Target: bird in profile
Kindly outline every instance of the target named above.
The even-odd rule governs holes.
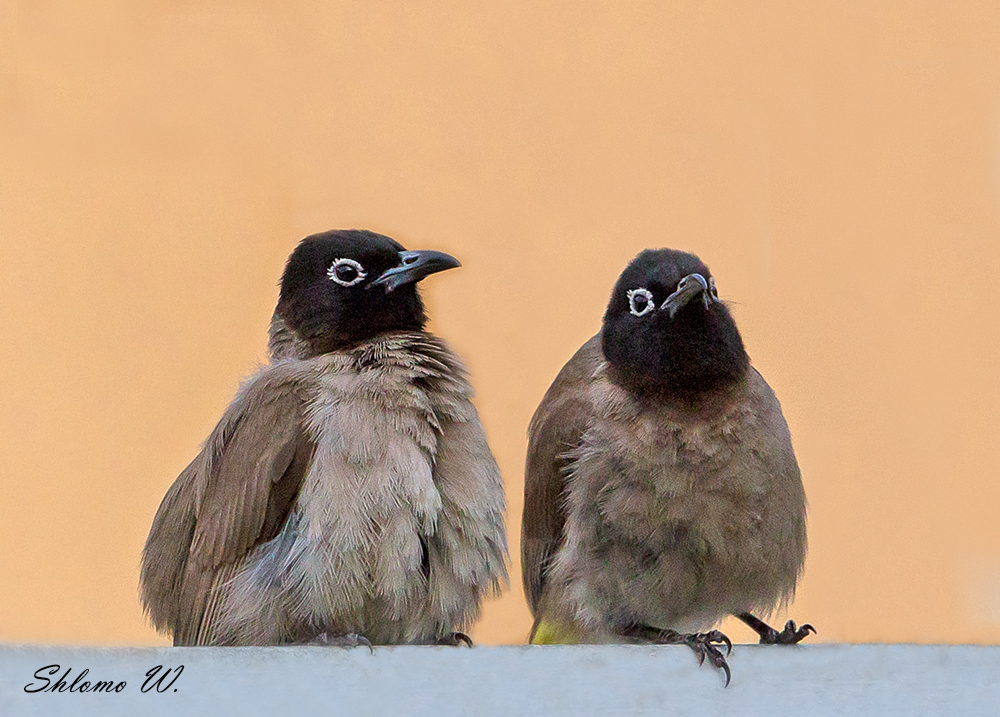
[[[453,257],[437,251],[408,251],[391,238],[367,231],[347,230],[315,234],[302,240],[287,261],[270,330],[271,362],[245,382],[198,454],[170,487],[155,517],[141,559],[141,599],[155,627],[172,633],[175,645],[382,644],[470,644],[466,631],[477,617],[483,597],[499,592],[506,579],[505,497],[501,477],[472,400],[472,390],[461,362],[444,342],[425,331],[425,312],[415,284],[427,275],[460,265]]]
[[[712,626],[733,614],[757,631],[762,643],[797,643],[814,629],[789,622],[778,632],[757,616],[791,599],[806,554],[806,501],[789,431],[774,392],[750,364],[737,326],[717,292],[714,277],[697,256],[669,249],[642,251],[621,274],[615,286],[599,332],[578,350],[552,383],[530,422],[521,546],[525,593],[534,617],[532,643],[637,643],[686,644],[731,677],[721,646],[731,650],[730,640]]]

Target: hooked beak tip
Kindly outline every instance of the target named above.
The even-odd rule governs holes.
[[[706,309],[710,306],[712,299],[709,289],[709,282],[699,273],[692,273],[682,278],[678,283],[677,288],[664,302],[659,309],[667,309],[672,319],[677,312],[691,301],[695,296],[701,295],[702,301]]]
[[[399,253],[400,264],[383,272],[371,285],[384,286],[386,293],[390,292],[403,285],[419,281],[430,274],[461,266],[459,261],[446,253],[429,250],[422,251],[404,251]]]

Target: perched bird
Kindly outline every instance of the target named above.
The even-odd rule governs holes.
[[[288,258],[270,331],[271,362],[246,381],[199,453],[168,491],[154,519],[142,556],[140,597],[156,628],[173,633],[175,645],[471,643],[463,633],[477,617],[483,597],[498,592],[506,579],[505,496],[500,474],[481,425],[462,363],[443,341],[424,331],[425,313],[415,283],[429,274],[459,266],[453,257],[436,251],[408,251],[388,237],[366,231],[330,231],[305,238]]]
[[[524,587],[534,618],[531,640],[535,643],[598,642],[685,643],[730,675],[719,646],[732,643],[711,626],[732,613],[751,626],[765,643],[798,643],[813,627],[789,622],[780,633],[753,615],[791,598],[807,551],[805,495],[787,427],[776,396],[758,372],[751,367],[737,326],[719,297],[710,270],[693,254],[661,248],[642,252],[624,270],[615,286],[599,333],[579,348],[549,388],[530,423],[521,545]]]

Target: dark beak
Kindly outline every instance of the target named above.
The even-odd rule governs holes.
[[[403,285],[418,281],[431,274],[460,266],[460,262],[450,255],[436,251],[427,250],[423,251],[404,251],[399,253],[400,265],[387,270],[378,277],[371,285],[380,285],[385,287],[386,292],[390,292]]]
[[[709,285],[705,278],[699,273],[693,273],[683,277],[674,291],[659,308],[668,310],[671,318],[694,298],[700,294],[706,309],[714,299],[709,290]]]

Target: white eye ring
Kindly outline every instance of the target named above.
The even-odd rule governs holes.
[[[358,284],[365,279],[367,275],[360,263],[352,259],[346,258],[340,258],[334,260],[327,272],[329,278],[335,282],[343,286],[348,287]],[[357,275],[350,281],[344,281],[337,276],[337,269],[342,266],[348,266],[352,267],[357,271]]]
[[[655,304],[652,293],[648,289],[640,287],[635,289],[628,290],[627,294],[629,302],[630,312],[636,316],[642,316],[651,311],[655,308]],[[643,297],[646,301],[645,305],[640,311],[636,306],[636,297]]]
[[[709,286],[712,296],[718,298],[718,293],[717,291],[714,277],[709,277]]]

